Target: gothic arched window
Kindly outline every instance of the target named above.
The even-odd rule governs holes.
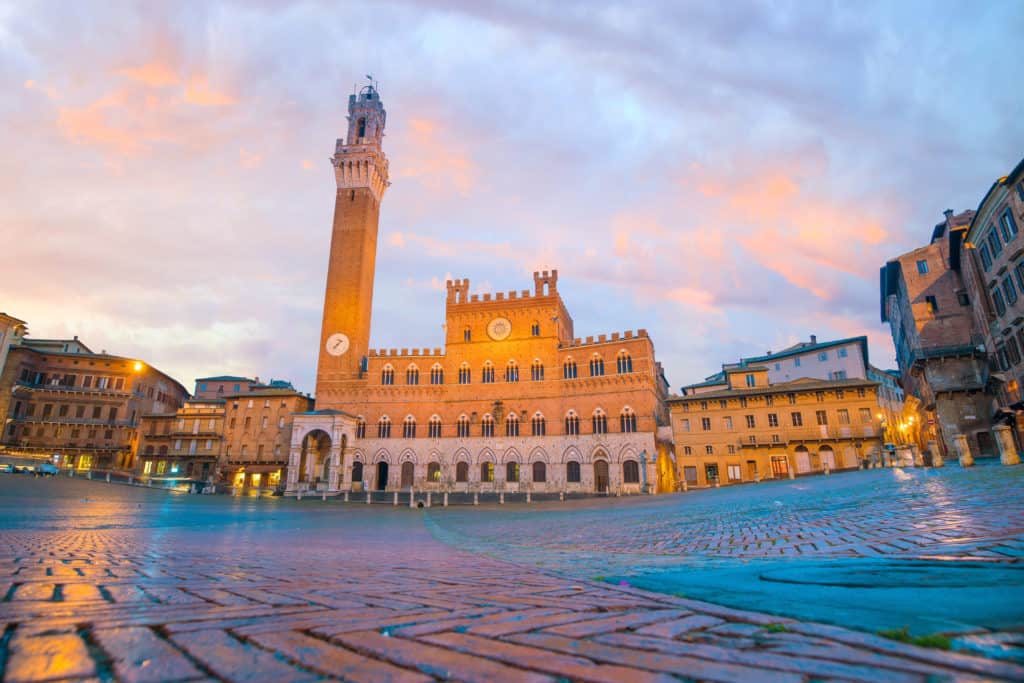
[[[579,435],[579,418],[575,411],[569,411],[565,418],[565,431],[566,435]]]
[[[409,385],[419,385],[419,372],[418,368],[414,365],[410,365],[406,372],[406,383]]]
[[[544,378],[544,367],[542,363],[539,359],[535,359],[531,367],[531,381],[542,381]]]
[[[607,434],[607,416],[601,409],[597,409],[592,416],[592,432],[595,434]]]
[[[538,412],[533,417],[531,422],[532,428],[532,436],[544,436],[546,433],[546,421],[543,415]]]
[[[442,421],[440,417],[435,415],[430,418],[428,429],[428,436],[431,438],[441,438],[442,426]]]
[[[621,350],[617,356],[617,372],[620,374],[633,373],[632,359],[630,354],[626,350]]]
[[[378,438],[390,438],[391,432],[391,420],[385,415],[380,418],[378,422]]]
[[[427,481],[432,482],[441,482],[441,468],[439,462],[430,462],[427,467]]]
[[[469,463],[461,460],[456,466],[456,482],[462,483],[464,482],[468,482],[469,474]]]
[[[470,435],[470,420],[466,415],[462,415],[458,418],[457,425],[457,434],[459,438],[468,438]]]
[[[358,118],[357,133],[357,138],[364,138],[366,134],[366,121],[365,117]]]
[[[366,432],[366,424],[365,419],[361,416],[357,417],[356,432],[356,438],[361,439],[365,438]]]
[[[518,482],[520,477],[520,465],[516,462],[508,462],[506,465],[506,482]]]
[[[382,385],[394,385],[394,368],[389,364],[384,367],[382,371],[381,380]]]
[[[519,382],[519,369],[515,360],[511,360],[507,362],[506,371],[506,382]]]
[[[532,481],[541,483],[546,481],[546,466],[544,462],[537,461],[532,464]]]
[[[495,422],[493,417],[490,414],[486,414],[481,421],[481,436],[486,437],[494,437],[494,430]]]
[[[403,438],[416,438],[416,421],[414,417],[409,415],[404,419],[403,426]]]
[[[563,379],[573,379],[577,378],[577,366],[575,362],[570,358],[565,361],[563,365]]]
[[[494,383],[495,374],[493,365],[490,361],[486,361],[482,370],[482,383]]]
[[[506,419],[505,432],[505,436],[518,437],[519,435],[519,417],[514,413],[509,413]]]
[[[435,363],[431,368],[430,375],[430,385],[440,385],[444,383],[444,374],[443,367],[439,363]]]
[[[471,374],[469,365],[465,361],[460,365],[459,372],[459,384],[469,384],[471,381]]]
[[[625,407],[620,415],[620,431],[624,433],[630,433],[637,431],[636,415],[629,406]]]
[[[569,483],[579,483],[581,480],[581,469],[579,461],[568,461],[566,464],[566,481]]]
[[[595,353],[589,363],[590,376],[603,376],[605,373],[604,362],[602,358]]]
[[[481,474],[480,478],[481,482],[494,482],[494,462],[483,462],[481,465]]]

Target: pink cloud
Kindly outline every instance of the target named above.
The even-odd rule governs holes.
[[[438,121],[424,118],[408,118],[408,131],[396,131],[397,143],[402,153],[402,165],[397,170],[398,177],[415,179],[431,191],[455,194],[464,197],[469,196],[477,186],[479,178],[479,168],[466,150],[462,141],[441,126]]]

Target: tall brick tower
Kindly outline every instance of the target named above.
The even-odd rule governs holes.
[[[386,114],[375,86],[367,85],[357,94],[350,95],[347,138],[338,140],[332,161],[335,171],[337,189],[323,314],[316,389],[317,408],[335,408],[353,382],[360,379],[369,343],[380,202],[388,185],[388,160],[381,150]]]

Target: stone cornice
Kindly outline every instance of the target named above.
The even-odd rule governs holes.
[[[390,183],[388,179],[388,161],[378,145],[345,145],[339,144],[331,161],[335,169],[338,190],[367,188],[371,191],[375,199],[379,202]]]

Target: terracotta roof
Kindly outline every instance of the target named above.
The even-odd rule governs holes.
[[[809,391],[877,386],[878,382],[860,379],[826,380],[807,378],[802,378],[786,382],[773,384],[763,387],[727,389],[702,393],[691,396],[673,396],[668,398],[667,402],[691,402],[712,399]]]

